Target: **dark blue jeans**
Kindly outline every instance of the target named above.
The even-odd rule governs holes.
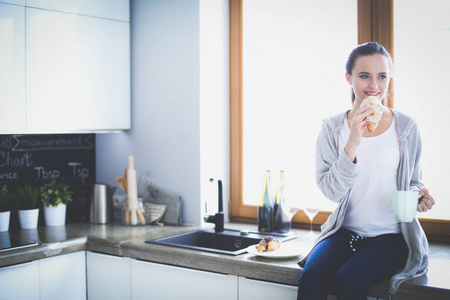
[[[371,238],[362,239],[352,232],[342,228],[333,235],[322,241],[311,252],[300,276],[298,287],[298,300],[317,300],[326,299],[326,294],[336,294],[338,299],[353,300],[359,300],[366,299],[370,285],[382,279],[386,279],[393,275],[405,265],[408,253],[407,246],[401,234],[386,234]]]

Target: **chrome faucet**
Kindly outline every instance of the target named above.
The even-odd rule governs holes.
[[[223,201],[223,196],[222,181],[218,179],[218,209],[219,211],[214,215],[207,215],[204,217],[204,221],[210,223],[214,223],[215,225],[215,232],[223,232],[224,230],[224,222]],[[215,180],[212,178],[208,181],[212,182]]]

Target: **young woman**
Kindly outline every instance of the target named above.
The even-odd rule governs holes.
[[[422,183],[420,165],[421,141],[417,126],[413,119],[397,111],[386,107],[385,102],[393,70],[391,57],[384,47],[376,43],[366,43],[355,48],[348,58],[345,76],[353,91],[351,110],[324,120],[316,145],[316,181],[323,194],[338,205],[324,225],[311,253],[299,263],[303,268],[298,287],[298,299],[312,300],[317,299],[326,299],[326,294],[336,294],[339,300],[366,299],[370,285],[382,279],[390,279],[390,294],[395,293],[401,282],[425,274],[428,263],[428,244],[424,233],[417,219],[409,223],[396,221],[392,207],[392,191],[403,190],[417,190],[421,196],[417,211],[426,211],[434,206],[434,200]],[[373,132],[367,131],[366,119],[374,110],[360,105],[367,96],[375,96],[383,102],[382,118]]]

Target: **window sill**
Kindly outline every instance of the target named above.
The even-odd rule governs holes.
[[[433,219],[425,218],[419,218],[419,221],[429,241],[444,242],[450,242],[450,220]],[[309,220],[305,214],[301,210],[293,217],[292,227],[295,228],[309,229],[310,225]],[[324,224],[328,218],[331,213],[330,211],[321,211],[313,218],[313,230],[320,230],[320,226]],[[254,223],[255,225],[257,221],[256,214],[256,205],[255,207],[255,217],[243,217],[233,216],[229,219],[233,222]]]

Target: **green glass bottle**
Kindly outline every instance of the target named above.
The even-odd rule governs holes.
[[[272,232],[274,229],[274,204],[272,201],[271,196],[269,190],[269,176],[268,172],[264,172],[264,183],[263,190],[258,207],[258,231],[263,232]]]

